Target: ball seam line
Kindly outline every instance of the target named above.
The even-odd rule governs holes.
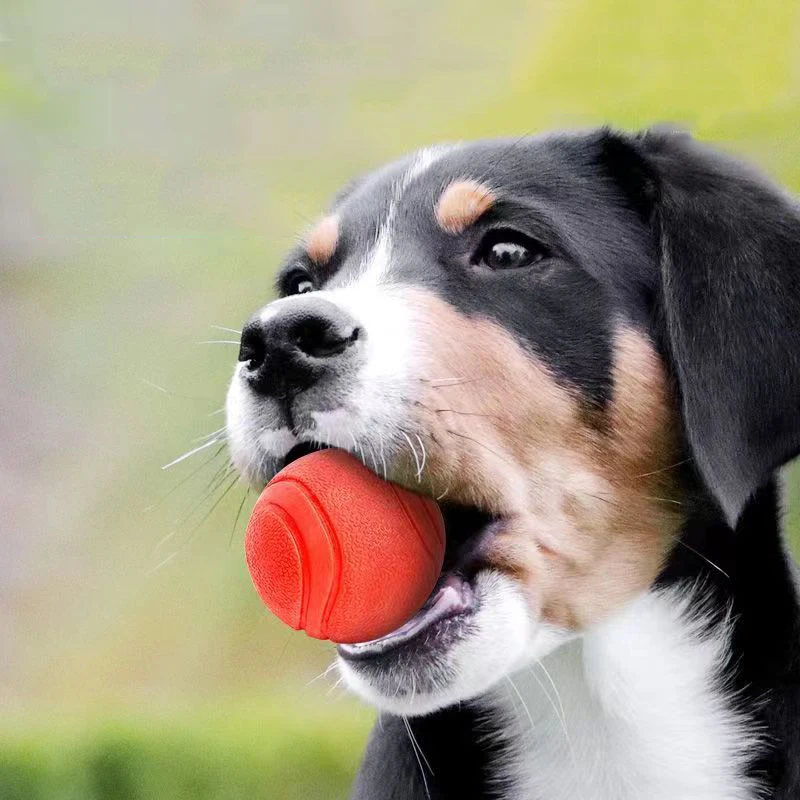
[[[431,560],[435,561],[436,557],[431,551],[428,545],[426,538],[420,530],[416,522],[396,488],[393,484],[388,483],[402,511],[416,535],[425,552]]]
[[[446,537],[444,529],[444,525],[441,513],[437,505],[438,517],[434,513],[428,500],[420,495],[415,495],[419,500],[425,514],[431,524],[433,530],[435,531],[440,544],[444,545]]]
[[[331,581],[328,587],[327,595],[320,618],[320,629],[319,633],[322,638],[327,638],[329,621],[340,588],[342,569],[342,559],[337,535],[329,517],[307,484],[295,476],[281,476],[278,482],[288,482],[298,487],[317,515],[321,523],[322,528],[329,545],[329,550],[333,567]]]
[[[277,502],[271,501],[270,508],[283,522],[294,543],[300,557],[301,575],[301,599],[300,612],[298,618],[297,630],[305,630],[309,600],[310,600],[311,577],[309,573],[309,566],[310,556],[299,530],[289,512]]]

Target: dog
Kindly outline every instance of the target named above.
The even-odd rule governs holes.
[[[380,710],[352,795],[356,799],[503,798],[526,800],[783,800],[800,797],[800,616],[793,564],[782,539],[779,470],[800,448],[800,206],[754,169],[679,132],[659,128],[633,133],[602,129],[426,148],[350,183],[286,259],[276,283],[279,298],[260,308],[242,330],[239,360],[227,396],[227,436],[233,461],[244,478],[260,487],[289,462],[322,446],[347,449],[381,476],[438,500],[446,520],[447,547],[441,579],[414,619],[382,639],[338,647],[338,667],[348,687]]]

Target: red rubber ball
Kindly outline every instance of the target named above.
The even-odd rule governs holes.
[[[388,634],[416,613],[431,593],[441,571],[445,545],[444,524],[437,503],[381,479],[344,451],[329,449],[303,456],[278,473],[263,491],[252,512],[245,540],[246,559],[253,582],[264,603],[286,624],[313,637],[343,643],[367,641]]]

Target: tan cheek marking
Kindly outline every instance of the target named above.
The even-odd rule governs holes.
[[[336,214],[325,217],[317,223],[307,235],[305,239],[305,246],[309,257],[316,265],[323,266],[331,259],[335,251],[339,236],[339,220]]]
[[[492,207],[496,199],[494,193],[485,185],[473,180],[462,180],[453,183],[445,190],[439,199],[435,211],[435,216],[438,224],[446,233],[457,234],[462,232],[475,222]]]
[[[621,328],[615,340],[614,398],[607,412],[607,432],[601,433],[587,423],[576,396],[555,381],[547,366],[521,347],[501,325],[484,318],[469,318],[422,290],[408,290],[418,316],[419,339],[428,349],[420,365],[422,387],[416,401],[419,430],[427,432],[428,469],[431,491],[453,501],[478,505],[505,518],[505,530],[494,539],[488,557],[497,567],[521,582],[529,596],[532,613],[556,624],[579,630],[615,610],[652,584],[676,540],[682,517],[672,465],[678,460],[676,414],[664,369],[648,340],[631,330]]]
[[[425,472],[435,482],[434,491],[450,500],[476,504],[505,515],[524,505],[529,492],[527,467],[536,450],[555,441],[569,441],[577,435],[578,404],[556,383],[542,362],[522,350],[505,328],[484,317],[466,317],[447,303],[420,289],[407,290],[409,304],[414,305],[418,340],[427,344],[420,363],[420,391],[416,400],[420,429],[428,431],[432,440],[426,445],[431,465]]]
[[[609,412],[610,434],[597,442],[587,462],[592,473],[609,481],[603,502],[592,507],[591,492],[576,493],[572,503],[564,506],[565,523],[572,559],[552,559],[541,580],[551,588],[545,590],[544,617],[555,623],[579,629],[615,610],[638,593],[651,586],[677,539],[682,519],[679,488],[672,467],[678,459],[677,413],[663,366],[649,340],[629,328],[620,328],[615,338],[614,396]]]
[[[614,457],[622,459],[626,468],[638,472],[646,472],[667,467],[677,451],[677,412],[674,402],[674,396],[662,364],[651,343],[640,334],[628,328],[620,328],[615,338],[614,396],[610,416]]]

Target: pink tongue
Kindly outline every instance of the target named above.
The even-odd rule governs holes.
[[[418,613],[400,627],[380,638],[360,644],[365,645],[377,643],[388,643],[397,638],[409,638],[426,627],[442,619],[464,611],[469,607],[471,596],[471,587],[466,581],[456,575],[448,575],[432,597]]]

